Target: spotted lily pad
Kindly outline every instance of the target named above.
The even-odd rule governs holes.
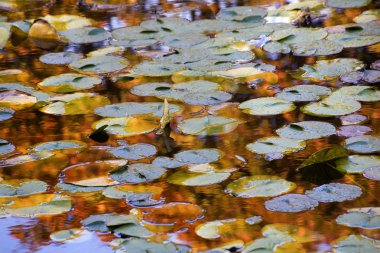
[[[60,34],[71,43],[80,44],[85,44],[103,41],[108,39],[111,38],[111,33],[107,31],[102,28],[92,27],[81,27],[83,28],[78,28],[66,30],[61,32]]]
[[[56,30],[60,31],[64,31],[65,30],[79,28],[91,25],[91,20],[85,17],[80,16],[76,15],[70,15],[65,14],[61,15],[47,15],[43,17],[43,18],[54,26]]]
[[[380,241],[373,239],[360,235],[351,235],[347,236],[344,236],[333,242],[333,253],[359,253],[363,252],[372,253],[377,253],[380,246]]]
[[[163,63],[157,62],[144,62],[133,66],[132,71],[135,75],[146,76],[157,77],[166,76],[170,76],[176,72],[181,70],[185,68],[180,65],[176,64]]]
[[[234,130],[241,123],[239,120],[232,118],[228,118],[220,116],[206,116],[202,117],[199,117],[187,119],[182,121],[178,126],[179,129],[182,133],[192,135],[216,135],[228,133]]]
[[[316,121],[304,121],[300,122],[292,123],[275,131],[280,137],[287,138],[302,140],[317,139],[317,138],[326,137],[332,135],[336,133],[335,127],[331,124],[326,122]]]
[[[258,98],[249,100],[244,102],[239,105],[239,109],[243,110],[243,112],[254,115],[274,115],[281,114],[287,112],[293,111],[296,107],[294,104],[286,100],[278,98],[268,97],[261,97],[263,98]]]
[[[157,102],[126,102],[122,103],[114,104],[102,107],[96,108],[95,113],[103,117],[124,117],[129,116],[140,115],[144,114],[151,115],[157,117],[162,117],[163,113],[164,104]],[[176,113],[182,110],[180,106],[170,103],[169,106],[169,113],[172,114]]]
[[[380,151],[380,138],[375,136],[367,135],[361,135],[363,136],[358,136],[349,138],[345,140],[344,144],[346,148],[354,152],[359,153],[375,153]]]
[[[149,133],[158,128],[159,124],[158,119],[154,118],[143,118],[126,117],[122,118],[105,118],[101,120],[95,122],[92,126],[93,129],[99,129],[105,127],[105,132],[119,136],[132,136]]]
[[[361,173],[366,169],[371,167],[380,166],[380,157],[372,155],[373,156],[365,155],[352,155],[347,157],[336,160],[335,162],[337,169],[344,170],[346,170],[348,174],[349,173]]]
[[[6,140],[4,139],[0,139],[0,155],[3,155],[11,152],[15,150],[15,146]]]
[[[202,172],[182,171],[177,171],[169,176],[168,179],[167,179],[169,183],[173,184],[191,186],[203,186],[210,185],[222,182],[226,180],[231,174],[227,172]]]
[[[351,227],[357,227],[365,229],[379,229],[380,227],[380,208],[374,207],[368,207],[364,208],[356,208],[350,209],[345,213],[337,217],[336,222],[339,224]]]
[[[342,125],[354,125],[363,123],[368,120],[367,116],[359,114],[349,114],[351,115],[341,116],[340,118]]]
[[[374,167],[370,167],[365,169],[363,173],[363,176],[369,179],[373,180],[380,181],[380,166],[376,166]]]
[[[265,137],[257,140],[253,143],[248,144],[246,147],[249,151],[259,154],[282,153],[286,154],[296,152],[305,148],[306,146],[306,142],[302,140],[298,140],[285,138],[281,137]]]
[[[71,140],[63,140],[61,141],[57,141],[45,142],[34,145],[31,149],[36,152],[50,151],[65,150],[69,150],[73,149],[74,150],[78,150],[83,149],[87,147],[87,144],[83,142]]]
[[[176,159],[163,156],[159,156],[153,160],[152,164],[157,167],[170,168],[177,168],[185,165],[187,163],[183,163],[181,162],[176,160]]]
[[[315,200],[305,195],[299,194],[285,194],[287,195],[280,196],[275,198],[271,200],[265,201],[265,208],[270,211],[277,212],[300,212],[308,210],[312,210],[316,207],[318,206],[318,201]]]
[[[77,91],[89,89],[93,88],[96,85],[101,83],[101,79],[96,77],[92,77],[80,74],[68,73],[64,73],[66,74],[61,74],[56,76],[52,76],[45,79],[38,84],[38,87],[44,90],[52,92],[64,93]]]
[[[103,213],[105,214],[101,214],[91,215],[81,221],[81,222],[86,229],[92,231],[106,232],[110,231],[112,227],[115,228],[120,227],[120,226],[129,224],[134,225],[139,225],[138,221],[134,216],[130,215],[119,214],[113,213]]]
[[[15,198],[11,203],[3,204],[0,210],[0,216],[10,216],[29,217],[33,217],[41,215],[54,215],[59,214],[70,211],[71,207],[71,199],[67,196],[52,194],[39,194],[20,198]]]
[[[352,113],[357,111],[361,108],[361,104],[355,100],[349,97],[334,95],[336,96],[330,96],[324,99],[319,102],[309,104],[303,107],[301,107],[301,111],[309,115],[321,117],[327,117],[344,115]]]
[[[0,184],[0,197],[9,197],[24,196],[39,193],[45,192],[47,190],[48,186],[45,182],[36,180],[9,180],[5,181],[1,181]]]
[[[314,56],[329,55],[336,54],[340,53],[343,49],[342,45],[336,42],[330,40],[326,40],[321,40],[309,42],[300,42],[292,44],[291,47],[293,54],[297,56]]]
[[[110,173],[110,177],[118,182],[123,183],[134,184],[152,181],[159,178],[166,173],[166,169],[154,166],[150,164],[142,163],[138,163],[126,166],[122,166],[115,170]]]
[[[155,146],[149,144],[143,143],[136,143],[138,144],[130,145],[126,145],[118,147],[115,147],[108,151],[114,156],[120,158],[132,160],[137,160],[153,156],[157,153],[157,150]]]
[[[360,187],[354,185],[338,183],[328,183],[330,184],[325,184],[317,187],[312,190],[307,191],[305,192],[307,196],[320,202],[341,202],[349,200],[352,200],[358,197],[362,194],[362,191]]]
[[[96,56],[87,58],[73,62],[69,65],[69,67],[75,70],[82,72],[86,72],[98,74],[102,74],[119,71],[127,67],[129,63],[130,62],[126,59],[122,57],[118,56],[110,56],[106,55],[104,56]]]
[[[297,85],[291,87],[285,88],[282,92],[276,93],[275,97],[293,102],[300,102],[315,101],[319,100],[322,96],[331,94],[331,90],[327,87],[316,85]]]
[[[342,96],[342,97],[346,96],[353,99],[358,100],[356,101],[371,102],[380,101],[380,91],[378,91],[375,87],[371,86],[344,86],[346,87],[342,87],[334,92],[332,95]]]
[[[40,61],[46,64],[59,64],[64,65],[69,64],[72,62],[79,60],[83,58],[83,55],[78,53],[68,52],[61,52],[59,53],[50,53],[43,55],[39,58]]]
[[[216,149],[198,149],[194,150],[188,150],[180,152],[174,155],[175,160],[184,164],[189,164],[187,163],[196,164],[203,164],[213,162],[219,160],[223,155],[223,154],[220,150]]]
[[[259,176],[255,176],[243,177],[232,182],[226,187],[226,192],[234,196],[245,198],[262,197],[270,197],[277,196],[291,191],[296,188],[296,184],[288,181],[279,177],[275,176],[257,175]]]
[[[109,98],[93,93],[72,93],[74,94],[58,95],[50,98],[47,100],[51,103],[39,109],[42,113],[57,115],[76,115],[93,113],[96,107],[105,105],[110,104]]]
[[[337,132],[337,136],[352,137],[365,135],[368,131],[369,132],[373,130],[371,128],[367,126],[357,125],[349,125],[347,126],[341,126]]]

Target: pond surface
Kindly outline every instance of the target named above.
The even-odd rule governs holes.
[[[165,85],[155,90],[162,92],[161,96],[142,96],[131,89],[141,84],[163,82],[174,84],[169,74],[164,77],[151,77],[131,74],[130,69],[142,62],[178,51],[155,44],[146,47],[124,48],[117,54],[129,60],[127,68],[98,75],[90,71],[85,74],[102,78],[95,86],[79,92],[90,92],[107,97],[110,101],[99,99],[94,103],[81,101],[71,107],[72,115],[66,115],[54,107],[49,114],[41,108],[58,100],[43,98],[29,106],[18,107],[11,103],[15,112],[12,117],[0,122],[1,147],[13,145],[7,153],[0,148],[0,185],[18,179],[40,180],[49,186],[28,196],[21,196],[20,191],[9,197],[0,197],[0,236],[1,252],[105,252],[125,252],[116,246],[115,238],[129,238],[114,231],[112,225],[104,232],[83,229],[83,220],[94,214],[117,213],[133,216],[154,235],[138,236],[159,244],[170,242],[176,245],[184,245],[197,252],[218,248],[227,243],[226,249],[214,252],[237,252],[253,241],[264,237],[271,224],[287,224],[295,227],[283,225],[277,237],[291,234],[291,240],[281,239],[271,246],[274,252],[330,252],[337,239],[354,234],[380,240],[379,226],[370,229],[338,224],[336,219],[350,208],[379,207],[379,182],[373,179],[378,172],[380,144],[370,143],[375,151],[359,152],[373,156],[373,165],[366,160],[358,165],[373,168],[366,177],[361,173],[349,173],[331,182],[354,185],[361,188],[360,196],[349,196],[345,201],[315,202],[319,205],[300,212],[279,212],[268,208],[268,201],[288,192],[302,194],[318,186],[303,177],[297,168],[315,152],[327,147],[342,146],[348,137],[346,132],[326,134],[326,127],[318,127],[322,135],[308,139],[292,152],[272,151],[267,152],[253,151],[245,146],[264,137],[277,136],[276,130],[288,124],[304,121],[318,121],[330,123],[338,130],[342,125],[341,116],[354,111],[330,117],[317,117],[306,114],[299,108],[310,102],[295,102],[297,109],[281,111],[272,115],[258,115],[265,108],[260,107],[253,116],[237,106],[246,100],[273,96],[284,88],[302,84],[316,84],[337,90],[341,87],[355,85],[379,85],[362,81],[356,84],[344,82],[337,76],[319,79],[294,78],[294,73],[305,64],[312,65],[317,61],[339,58],[353,58],[363,62],[365,70],[380,57],[380,43],[357,47],[345,47],[340,53],[324,56],[295,56],[290,53],[269,53],[256,44],[269,42],[262,37],[249,44],[237,44],[234,48],[248,47],[255,55],[254,63],[265,63],[275,66],[275,71],[260,70],[260,74],[246,80],[211,78],[223,87],[207,90],[198,97],[181,100],[168,99],[170,106],[179,105],[181,111],[171,115],[169,132],[167,127],[163,134],[157,134],[166,90]],[[71,14],[90,18],[95,26],[110,31],[127,26],[136,26],[145,20],[166,17],[181,17],[189,20],[214,19],[219,10],[235,6],[258,6],[268,9],[279,9],[286,1],[100,1],[84,0],[18,1],[7,0],[0,3],[0,16],[10,22],[20,20],[32,20],[49,15]],[[0,52],[0,85],[4,83],[18,83],[41,90],[40,82],[46,78],[65,73],[78,73],[67,65],[48,64],[41,62],[40,57],[50,52],[71,52],[85,54],[108,45],[112,39],[87,44],[61,43],[46,50],[29,38],[18,40],[12,37]],[[119,122],[94,123],[106,117],[93,113],[94,108],[124,102],[161,102],[158,117],[140,115],[142,104],[137,105],[136,121],[129,124],[127,130],[123,130]],[[380,7],[375,2],[360,8],[334,8],[313,20],[312,26],[319,28],[349,24],[364,11]],[[276,185],[263,190],[256,196],[239,196],[230,184],[239,178],[259,175],[276,176],[264,178],[269,185],[274,180],[294,183],[282,190]],[[380,99],[360,102],[361,108],[353,112],[368,117],[362,125],[370,128],[353,128],[354,135],[362,135],[361,131],[369,131],[366,135],[377,136],[380,130]],[[204,238],[199,230],[206,221],[227,220],[217,231],[217,238]],[[26,96],[38,96],[12,87],[1,89],[0,106],[8,107],[3,98],[14,92],[16,103]],[[51,193],[62,196],[54,216],[50,207],[46,211],[21,209],[51,202]],[[51,240],[51,233],[81,227],[80,234],[62,242]],[[53,148],[36,148],[37,144],[62,140],[80,141],[69,149]],[[108,141],[100,142],[87,137],[102,125],[108,124]],[[114,193],[104,193],[105,187],[127,185],[124,190],[134,196],[115,198]],[[178,167],[163,169],[164,165],[153,167],[159,156],[177,159]],[[183,127],[185,120],[206,116],[205,130],[194,130],[200,123]],[[178,158],[180,152],[198,149],[211,149],[204,154]],[[210,102],[210,93],[219,98],[220,89],[232,95],[224,101]],[[220,116],[227,120],[233,119],[234,123],[211,125],[210,118]],[[137,132],[126,136],[116,135],[109,131],[113,126],[115,131]],[[241,191],[255,185],[253,180],[235,190]],[[158,251],[159,247],[153,246],[150,252],[176,252],[168,249]],[[67,199],[71,200],[71,209],[62,207]],[[147,243],[139,241],[130,252],[140,252],[136,246]],[[357,154],[355,149],[345,145],[350,155]],[[133,151],[132,146],[138,143],[151,144],[144,145]],[[88,64],[79,68],[79,72],[95,66]],[[262,140],[261,145],[274,146],[273,142]],[[41,89],[50,97],[56,95],[46,89]],[[9,69],[18,69],[12,74],[1,72]],[[201,176],[206,178],[187,180],[192,176]],[[126,161],[122,159],[128,160],[130,172],[126,172]],[[129,147],[118,153],[118,146]],[[58,188],[63,183],[73,188]],[[191,45],[178,50],[186,51]],[[369,247],[368,252],[376,252],[373,248]],[[209,228],[206,233],[216,232]],[[146,171],[139,171],[145,165]],[[379,209],[375,216],[379,219]],[[78,114],[81,110],[88,113]],[[218,64],[224,64],[224,58]]]

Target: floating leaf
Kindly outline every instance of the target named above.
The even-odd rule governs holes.
[[[320,202],[341,202],[349,200],[352,200],[358,197],[362,194],[362,191],[360,187],[354,185],[337,183],[328,183],[330,184],[326,184],[316,187],[312,190],[306,191],[305,194],[311,198],[316,200]]]
[[[0,122],[8,119],[12,118],[15,111],[10,108],[4,107],[0,107]]]
[[[318,240],[314,232],[302,227],[295,225],[288,224],[282,223],[275,223],[273,224],[269,224],[264,226],[261,231],[263,235],[267,237],[276,236],[288,237],[300,243],[305,243],[314,241]]]
[[[297,56],[319,56],[336,54],[340,53],[343,49],[342,45],[336,42],[330,40],[326,40],[321,40],[309,42],[300,42],[292,44],[291,47],[293,54]]]
[[[338,96],[351,98],[358,101],[369,102],[371,102],[380,101],[380,91],[376,90],[376,88],[371,86],[344,86],[346,87],[342,87],[334,92],[333,92],[332,96]]]
[[[269,97],[261,97],[263,98],[258,98],[249,100],[244,102],[239,105],[239,109],[243,110],[243,112],[254,115],[275,115],[284,113],[292,111],[297,107],[289,101],[277,98]]]
[[[71,201],[69,197],[61,195],[49,194],[38,194],[38,195],[16,198],[12,200],[12,202],[6,204],[1,207],[0,212],[0,216],[9,216],[29,217],[33,217],[41,215],[54,215],[59,214],[70,211],[71,207]]]
[[[144,62],[134,66],[131,71],[135,74],[137,75],[144,76],[159,77],[166,76],[170,76],[176,72],[181,70],[184,68],[180,65],[176,64],[163,63],[157,62]]]
[[[83,55],[78,53],[68,52],[61,52],[59,53],[50,53],[42,55],[39,59],[42,62],[46,64],[57,64],[64,65],[69,64],[72,62],[77,61],[83,58]]]
[[[176,160],[176,159],[171,158],[162,156],[160,156],[153,160],[152,165],[157,166],[155,167],[172,168],[177,168],[182,166],[186,164]]]
[[[273,32],[270,37],[273,41],[277,41],[281,43],[291,44],[296,43],[303,43],[321,40],[321,39],[325,38],[328,34],[324,29],[316,28],[291,28],[287,29],[279,30]]]
[[[279,137],[265,137],[257,140],[253,143],[247,144],[246,147],[249,151],[259,154],[282,153],[286,154],[296,152],[305,148],[307,146],[306,145],[305,141],[285,138]]]
[[[338,8],[356,8],[365,6],[371,3],[372,0],[327,0],[326,2],[326,6]]]
[[[36,152],[51,151],[70,150],[79,150],[83,149],[87,147],[87,144],[83,142],[71,140],[64,140],[60,141],[57,141],[45,142],[34,145],[31,149]]]
[[[180,152],[174,155],[174,159],[183,164],[202,164],[214,162],[220,159],[223,155],[223,154],[220,150],[216,149],[197,149],[195,150],[189,150]]]
[[[0,93],[0,106],[8,107],[14,110],[22,110],[31,107],[37,103],[37,98],[34,96],[28,95],[22,92],[20,92],[16,90],[12,90],[10,91],[4,91]]]
[[[205,116],[203,117],[199,117],[187,119],[182,121],[178,126],[179,130],[185,134],[194,135],[217,135],[221,134],[228,133],[234,130],[241,122],[236,119],[232,118],[228,118],[219,116]]]
[[[137,160],[153,156],[157,153],[157,150],[155,146],[149,144],[143,143],[137,143],[137,144],[112,148],[112,149],[108,151],[114,156],[120,158],[132,160]]]
[[[332,124],[324,122],[316,121],[301,121],[303,122],[292,123],[275,131],[280,137],[287,138],[302,140],[317,139],[317,138],[326,137],[332,135],[336,133],[336,129]]]
[[[11,143],[4,139],[0,139],[0,155],[3,155],[11,152],[15,150],[15,146],[11,144]]]
[[[177,171],[169,176],[167,180],[168,180],[169,183],[173,184],[189,186],[203,186],[210,185],[222,182],[226,180],[231,174],[227,172],[202,172],[182,171]]]
[[[329,40],[334,41],[338,43],[343,45],[344,48],[356,48],[368,46],[375,44],[380,42],[380,36],[378,35],[365,35],[355,34],[352,30],[356,30],[351,28],[351,31],[347,31],[347,27],[346,32],[329,34],[330,35],[326,38]],[[359,27],[358,31],[360,32],[364,29]]]
[[[38,84],[38,87],[44,90],[52,92],[65,93],[83,90],[90,89],[96,85],[101,83],[101,79],[96,77],[92,77],[84,75],[78,74],[64,73],[66,74],[61,74],[56,76],[52,76],[45,79]]]
[[[282,92],[276,93],[275,97],[293,102],[302,102],[315,101],[319,100],[322,96],[331,94],[331,90],[327,87],[316,85],[297,85],[291,87],[285,88]]]
[[[363,12],[359,15],[354,18],[353,20],[357,23],[367,23],[375,21],[380,19],[380,10],[378,9],[371,9]]]
[[[379,156],[359,155],[352,155],[347,157],[339,159],[335,161],[336,167],[339,170],[346,170],[348,174],[349,173],[361,173],[367,168],[378,166],[380,166],[380,158]]]
[[[357,227],[365,229],[379,229],[380,227],[380,208],[374,207],[368,207],[364,208],[356,208],[350,209],[345,213],[337,217],[336,222],[339,224],[351,227]]]
[[[81,229],[74,228],[74,229],[61,230],[50,234],[50,238],[52,241],[59,242],[63,242],[72,240],[76,238],[78,238],[86,233],[87,232]]]
[[[308,210],[313,210],[317,205],[318,207],[318,201],[315,200],[305,195],[299,194],[285,194],[287,195],[280,196],[275,198],[271,200],[265,201],[265,208],[270,211],[277,212],[300,212]]]
[[[74,15],[70,15],[65,14],[61,15],[47,15],[43,17],[46,20],[50,23],[59,31],[63,31],[65,30],[79,28],[91,25],[91,20],[85,17]]]
[[[349,114],[351,115],[341,116],[340,119],[343,125],[354,125],[363,123],[368,120],[367,116],[359,114]]]
[[[110,231],[111,226],[112,227],[118,227],[123,225],[130,224],[139,225],[138,221],[134,216],[130,215],[119,214],[113,213],[104,213],[106,214],[101,214],[91,215],[88,217],[82,220],[81,222],[86,229],[92,231],[106,232]]]
[[[303,107],[301,107],[301,111],[309,115],[321,117],[327,117],[344,115],[352,113],[357,111],[361,108],[361,104],[355,100],[351,98],[337,95],[333,96],[330,96],[324,99],[319,102],[309,104]]]
[[[351,235],[347,236],[344,236],[333,242],[333,252],[336,253],[362,253],[360,252],[374,253],[378,252],[378,250],[380,246],[380,241],[376,240],[360,235]]]
[[[140,253],[152,252],[157,253],[187,253],[192,252],[190,251],[192,250],[185,246],[179,245],[174,244],[170,242],[164,243],[149,241],[139,238],[128,238],[130,239],[125,239],[119,242],[118,242],[115,253],[129,252]]]
[[[133,206],[151,206],[156,205],[161,203],[160,196],[163,190],[162,188],[156,186],[140,185],[123,185],[119,186],[115,186],[109,187],[103,190],[103,195],[109,198],[120,199],[126,199],[127,203]]]
[[[102,74],[119,71],[125,68],[129,65],[129,61],[126,59],[122,57],[118,56],[110,56],[107,55],[103,56],[96,56],[87,58],[70,63],[69,67],[75,70],[80,71],[93,73],[98,74]]]
[[[166,173],[166,169],[154,166],[150,164],[142,163],[137,163],[130,165],[121,167],[115,170],[110,173],[110,178],[122,183],[126,183],[133,184],[152,181],[159,178]]]
[[[375,136],[367,135],[361,135],[363,136],[358,136],[349,138],[345,140],[344,144],[345,148],[357,153],[375,153],[380,151],[380,138]]]
[[[112,34],[102,28],[88,27],[81,27],[83,28],[78,28],[66,30],[61,32],[60,34],[71,43],[80,44],[86,44],[98,42],[106,40],[110,38]]]
[[[9,197],[24,196],[39,193],[45,192],[47,190],[48,186],[45,182],[36,180],[9,180],[5,181],[1,181],[0,184],[0,197]]]
[[[380,166],[375,166],[377,167],[370,167],[365,169],[363,173],[363,176],[369,179],[373,180],[380,181]]]
[[[344,126],[340,127],[336,134],[339,136],[350,137],[361,136],[373,130],[371,128],[367,126],[357,125],[347,125],[349,126]]]

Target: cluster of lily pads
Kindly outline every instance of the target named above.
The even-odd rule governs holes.
[[[253,83],[262,84],[276,84],[278,80],[275,67],[255,59],[257,50],[271,54],[292,54],[298,57],[334,55],[346,49],[373,45],[380,42],[379,10],[365,11],[353,20],[357,23],[323,28],[298,27],[288,21],[295,21],[300,10],[308,10],[315,15],[327,13],[333,8],[350,8],[368,5],[370,0],[343,1],[339,0],[316,1],[311,0],[285,5],[275,10],[247,6],[221,9],[214,19],[191,21],[182,18],[166,17],[143,21],[140,25],[120,28],[111,31],[95,26],[94,21],[84,17],[69,15],[48,15],[40,19],[0,22],[0,48],[9,48],[21,39],[30,39],[38,47],[49,50],[63,44],[100,44],[99,48],[85,55],[73,52],[53,52],[42,55],[39,59],[41,63],[68,66],[73,72],[47,77],[35,85],[13,81],[0,83],[0,121],[10,120],[17,111],[35,109],[44,114],[60,116],[93,114],[103,118],[92,123],[93,130],[117,139],[151,133],[162,128],[163,117],[178,119],[178,124],[169,124],[177,133],[194,136],[218,135],[230,133],[251,118],[279,115],[299,109],[306,115],[320,117],[320,121],[308,120],[291,123],[275,130],[277,135],[260,138],[245,146],[248,150],[270,161],[304,149],[310,140],[336,135],[347,137],[342,145],[321,150],[310,156],[296,169],[302,178],[317,185],[303,194],[291,193],[298,185],[279,176],[263,175],[244,176],[227,183],[225,195],[241,198],[264,198],[264,206],[268,212],[301,212],[315,209],[321,203],[350,201],[360,197],[365,189],[353,184],[331,182],[351,173],[359,173],[371,180],[380,181],[380,137],[364,134],[372,130],[363,124],[368,119],[363,115],[355,113],[361,109],[363,103],[380,102],[380,93],[374,85],[380,78],[380,63],[374,61],[368,70],[362,61],[351,58],[338,58],[306,64],[293,73],[293,77],[310,83],[284,88],[272,97],[252,98],[238,104],[237,109],[246,114],[245,120],[211,113],[211,107],[231,101],[241,85]],[[45,181],[28,179],[5,179],[0,182],[0,216],[32,217],[65,213],[72,209],[72,194],[95,192],[112,199],[120,199],[133,208],[129,214],[108,213],[92,215],[82,220],[83,227],[53,232],[50,237],[55,242],[66,242],[93,232],[112,233],[116,236],[111,245],[118,252],[191,252],[190,247],[169,242],[161,243],[157,227],[163,226],[169,231],[175,231],[203,218],[207,213],[198,205],[185,202],[165,203],[164,189],[147,183],[164,178],[171,184],[192,187],[203,187],[227,181],[238,168],[221,166],[221,159],[231,159],[219,149],[196,149],[177,152],[171,157],[157,155],[158,147],[145,143],[129,144],[121,140],[118,146],[107,146],[106,151],[112,159],[79,163],[68,166],[61,171],[58,184],[52,190]],[[248,253],[261,251],[272,252],[304,251],[302,244],[316,240],[310,236],[299,236],[295,227],[285,224],[268,224],[261,229],[262,237],[248,243],[238,240],[210,250],[209,252],[229,252],[233,249]],[[84,141],[65,140],[38,143],[22,154],[16,153],[16,146],[4,139],[0,139],[0,167],[6,168],[59,157],[64,159],[90,148]],[[243,230],[255,229],[262,220],[260,216],[202,222],[195,229],[195,233],[204,239],[213,240],[224,237],[236,227]],[[362,207],[350,209],[336,217],[337,224],[355,228],[380,229],[380,212],[378,207]],[[131,86],[128,92],[139,97],[147,97],[165,102],[132,102],[112,103],[110,99],[93,91],[106,80]],[[350,235],[333,242],[333,252],[346,252],[357,248],[375,252],[380,242],[360,235]],[[202,106],[201,116],[180,119],[179,115],[192,106]],[[146,59],[135,64],[123,56],[130,47]],[[0,80],[7,80],[20,74],[19,70],[0,70]],[[342,125],[338,130],[332,123],[321,121],[327,117],[340,117]],[[341,86],[327,87],[324,81],[342,82]]]

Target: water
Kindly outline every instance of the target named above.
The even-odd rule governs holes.
[[[127,143],[132,144],[142,142],[152,144],[159,148],[158,155],[171,155],[177,151],[199,148],[218,148],[227,155],[220,163],[222,168],[238,168],[227,181],[210,186],[194,187],[171,185],[163,178],[148,184],[164,188],[162,195],[166,203],[177,201],[197,204],[205,210],[204,218],[189,224],[178,225],[175,232],[161,236],[174,242],[189,245],[196,251],[210,249],[229,241],[239,239],[247,242],[260,237],[260,228],[266,224],[279,223],[293,224],[299,227],[298,234],[303,234],[308,229],[312,231],[316,241],[303,244],[306,252],[322,252],[330,250],[331,242],[342,236],[357,232],[380,240],[378,231],[344,227],[335,223],[335,218],[349,208],[372,206],[378,206],[379,184],[360,175],[349,175],[336,182],[355,183],[363,188],[364,194],[355,200],[338,203],[321,203],[315,210],[301,213],[276,213],[268,211],[263,207],[265,199],[257,198],[245,199],[233,197],[223,192],[228,183],[243,176],[250,175],[276,175],[297,183],[296,193],[303,193],[315,185],[301,180],[300,175],[295,172],[295,168],[312,153],[325,147],[341,143],[344,138],[335,136],[309,141],[306,149],[281,159],[269,162],[247,150],[245,145],[259,138],[274,135],[274,130],[288,123],[305,120],[318,119],[305,115],[298,110],[278,116],[268,117],[260,117],[244,115],[231,105],[222,110],[221,115],[238,117],[247,121],[232,132],[218,136],[202,137],[181,135],[175,127],[170,136],[174,140],[170,148],[163,136],[157,136],[153,133],[124,138]],[[12,119],[0,123],[0,137],[6,139],[16,146],[18,154],[25,152],[33,145],[40,142],[59,140],[78,140],[87,142],[91,147],[81,153],[15,166],[0,169],[0,174],[9,179],[20,179],[25,178],[42,180],[50,184],[49,193],[55,192],[53,187],[59,180],[58,176],[63,168],[79,163],[112,158],[100,144],[86,138],[93,131],[90,125],[101,117],[92,114],[73,116],[55,116],[44,114],[37,110],[27,109],[16,113]],[[53,216],[43,216],[36,218],[25,218],[9,217],[0,219],[0,238],[1,252],[66,252],[113,252],[107,245],[114,235],[90,233],[79,241],[63,244],[51,242],[49,236],[52,232],[81,226],[80,221],[90,215],[109,212],[128,213],[132,208],[123,201],[107,198],[100,193],[77,193],[72,195],[73,207],[70,212]],[[280,6],[286,1],[106,1],[111,2],[122,2],[127,5],[111,8],[95,4],[102,1],[83,0],[81,5],[74,0],[52,1],[42,6],[38,2],[10,11],[0,10],[0,14],[8,16],[10,20],[25,19],[32,19],[49,14],[78,14],[94,19],[106,29],[111,30],[124,26],[137,25],[142,21],[166,13],[194,20],[213,17],[220,8],[241,5]],[[21,69],[27,73],[19,80],[34,85],[44,78],[71,71],[65,66],[45,65],[37,59],[47,51],[39,49],[31,41],[27,40],[16,46],[9,46],[0,53],[0,70],[12,68]],[[248,231],[236,228],[220,240],[206,240],[199,237],[194,233],[194,228],[201,223],[218,219],[240,218],[244,219],[255,215],[262,215],[263,222]],[[289,55],[278,56],[257,54],[257,58],[265,62],[276,66],[279,79],[278,89],[302,83],[291,78],[288,71],[297,69],[305,63],[311,64],[317,59],[337,57],[297,57]],[[159,101],[158,99],[139,97],[128,92],[129,83],[116,84],[108,80],[104,80],[103,85],[98,87],[94,91],[106,96],[114,103],[129,101]],[[356,49],[346,49],[338,56],[358,58],[368,65],[379,57],[380,49],[378,45]],[[258,85],[257,89],[251,89],[241,86],[232,102],[241,102],[255,97],[272,96],[276,90],[266,85]],[[329,26],[348,23],[366,8],[339,11],[316,26]],[[379,134],[380,124],[379,103],[363,103],[362,109],[358,112],[371,118],[368,124],[373,130],[371,134]],[[101,46],[101,42],[95,46],[80,46],[70,45],[62,46],[55,50],[87,53]],[[186,105],[185,114],[174,119],[173,127],[182,119],[191,117],[191,113],[199,112],[202,107]],[[143,59],[131,51],[126,51],[125,56],[133,62],[138,62]],[[117,146],[117,139],[112,137],[106,146]],[[340,121],[336,118],[326,119],[337,126]],[[243,157],[247,163],[237,159],[235,155]],[[88,173],[96,175],[101,173],[95,170]],[[378,4],[372,4],[369,8],[379,8]],[[340,84],[321,82],[333,86]],[[141,162],[149,162],[153,159],[145,159]],[[14,1],[22,4],[28,1]],[[176,170],[169,170],[169,175]]]

